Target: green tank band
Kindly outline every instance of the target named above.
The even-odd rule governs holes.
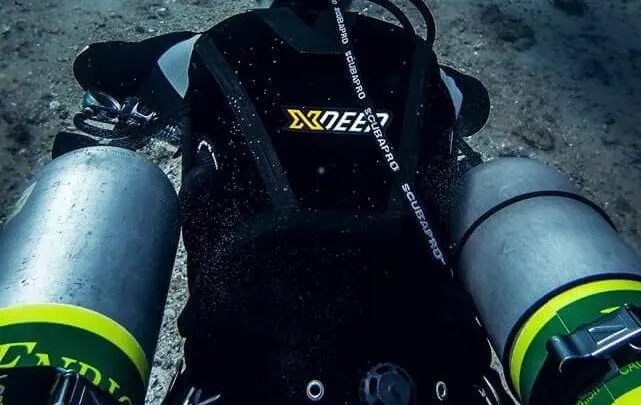
[[[511,350],[509,373],[518,396],[527,404],[536,378],[542,367],[547,355],[546,344],[551,336],[569,334],[585,323],[593,321],[627,303],[641,306],[641,282],[628,280],[603,280],[584,284],[570,289],[552,298],[538,309],[526,322],[517,335]],[[641,368],[636,369],[636,363],[623,368],[618,376],[607,383],[598,387],[576,403],[582,405],[607,405],[618,404],[617,400],[633,393],[641,384]]]
[[[108,317],[87,309],[63,304],[40,304],[9,307],[0,309],[0,369],[37,366],[48,367],[59,367],[77,372],[98,387],[110,393],[120,403],[135,405],[143,405],[149,374],[149,365],[143,350],[134,337],[123,327]]]

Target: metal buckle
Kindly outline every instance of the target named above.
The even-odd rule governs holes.
[[[145,114],[141,112],[140,111],[139,107],[141,106],[140,102],[136,102],[133,106],[130,113],[130,117],[143,122],[147,123],[154,119],[157,115],[155,112],[151,111],[149,113]]]
[[[102,91],[90,89],[85,92],[83,96],[83,106],[85,110],[91,117],[91,119],[103,122],[107,122],[114,123],[114,121],[120,121],[125,122],[129,120],[144,124],[148,123],[158,116],[155,111],[151,111],[143,106],[138,98],[132,97],[128,97],[122,104],[110,95]]]
[[[597,384],[609,380],[618,373],[620,365],[624,365],[641,357],[641,320],[635,308],[625,305],[614,312],[565,336],[554,336],[548,342],[547,347],[550,355],[557,366],[559,374],[571,379],[576,373],[582,375],[581,379]]]
[[[84,93],[82,101],[83,107],[98,117],[103,118],[116,118],[119,114],[122,108],[121,104],[114,98],[108,94],[97,90],[93,90],[89,89]]]

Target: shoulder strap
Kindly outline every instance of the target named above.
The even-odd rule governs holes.
[[[259,171],[271,200],[276,206],[295,206],[297,203],[293,193],[270,138],[254,106],[245,90],[239,83],[238,78],[221,53],[212,39],[207,35],[203,35],[196,45],[195,51],[229,100],[235,100],[231,105],[234,116],[241,129],[254,156]]]

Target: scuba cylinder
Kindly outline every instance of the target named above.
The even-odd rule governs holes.
[[[603,211],[579,195],[570,182],[559,173],[533,160],[515,158],[495,160],[472,169],[460,182],[452,222],[452,234],[457,247],[458,273],[468,292],[472,295],[491,340],[501,356],[514,389],[524,404],[641,404],[641,380],[637,345],[630,343],[641,336],[638,312],[628,305],[641,305],[641,260],[622,240]]]
[[[111,397],[111,402],[138,405],[143,404],[150,367],[153,358],[178,241],[178,200],[175,190],[160,169],[131,151],[113,147],[90,147],[67,153],[45,166],[25,193],[0,236],[0,376],[4,389],[4,405],[39,403],[35,398],[47,397],[52,387],[43,383],[43,392],[34,392],[33,381],[40,381],[57,368],[66,370],[55,385],[64,391],[72,378],[77,387],[79,375]],[[52,402],[57,404],[106,402],[84,402],[99,394],[92,393],[83,400]],[[76,372],[75,381],[68,372]]]

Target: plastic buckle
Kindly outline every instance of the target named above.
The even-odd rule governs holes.
[[[547,343],[549,359],[556,366],[558,374],[569,386],[583,386],[589,389],[616,376],[619,370],[619,366],[641,358],[641,311],[626,304],[614,312],[594,322],[580,328],[568,336],[553,336]]]
[[[119,113],[120,119],[124,121],[131,121],[140,125],[147,124],[156,118],[157,118],[157,114],[146,106],[142,105],[139,99],[134,97],[129,97],[124,101]]]
[[[57,380],[51,392],[49,402],[54,405],[116,405],[116,400],[104,391],[96,387],[87,380],[79,375],[78,373],[57,368]]]

